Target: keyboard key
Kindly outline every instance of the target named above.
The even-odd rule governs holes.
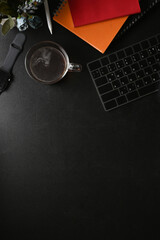
[[[155,73],[151,75],[152,80],[153,82],[158,81],[160,80],[160,77],[158,73]]]
[[[155,47],[150,48],[148,49],[149,55],[153,55],[157,53],[157,51]]]
[[[128,78],[130,82],[132,82],[136,80],[137,78],[135,74],[136,73],[131,73],[133,74],[128,75]]]
[[[96,70],[91,73],[93,78],[95,79],[101,76],[99,70]]]
[[[125,54],[123,50],[122,50],[118,52],[117,53],[119,59],[123,59],[125,56]]]
[[[153,68],[154,73],[155,72],[160,71],[160,64],[158,63],[157,63],[152,66]]]
[[[130,47],[129,47],[125,49],[126,56],[129,56],[133,54],[133,49]]]
[[[148,53],[147,50],[143,50],[145,51],[140,52],[140,55],[142,59],[147,58],[148,57]]]
[[[126,96],[129,102],[130,101],[131,101],[139,97],[138,92],[137,91],[133,91],[133,92],[127,94]]]
[[[115,72],[116,77],[118,78],[123,77],[123,74],[122,70],[119,70]]]
[[[100,61],[96,60],[98,61],[95,61],[89,64],[88,66],[91,71],[96,69],[100,67],[101,67]]]
[[[121,60],[117,62],[116,61],[116,65],[118,69],[121,68],[125,67],[124,66],[124,64],[123,60]]]
[[[140,68],[138,63],[135,63],[131,65],[132,71],[134,72],[139,70]]]
[[[109,64],[108,67],[109,71],[112,72],[116,70],[116,66],[113,62],[112,64]]]
[[[131,73],[132,71],[130,67],[129,66],[124,68],[123,68],[125,76],[126,75],[127,75]]]
[[[100,94],[102,94],[110,91],[114,89],[113,88],[111,84],[109,83],[107,84],[106,84],[98,88]]]
[[[117,61],[117,57],[116,54],[112,54],[108,56],[110,57],[109,58],[111,63]]]
[[[155,91],[159,90],[159,82],[156,82],[152,84],[144,87],[138,90],[140,96],[143,96],[151,93]]]
[[[140,44],[137,44],[133,45],[133,48],[135,52],[137,52],[141,51],[141,47]]]
[[[130,92],[132,91],[135,90],[136,87],[134,83],[131,83],[127,85],[129,93]]]
[[[119,96],[120,96],[119,91],[118,90],[114,90],[112,91],[111,91],[107,93],[106,93],[103,95],[101,97],[104,102],[106,102],[110,100]]]
[[[133,55],[132,54],[132,58],[134,62],[136,62],[140,60],[141,59],[139,54],[137,53]]]
[[[143,70],[141,70],[136,73],[137,75],[138,80],[139,79],[145,76],[145,74]]]
[[[160,52],[160,44],[158,44],[157,47],[157,51]]]
[[[104,104],[106,110],[109,110],[116,107],[117,105],[116,101],[114,100],[107,102]]]
[[[128,91],[128,90],[126,86],[124,86],[119,89],[121,95],[123,95],[129,92]]]
[[[147,85],[153,82],[152,81],[152,80],[150,76],[146,76],[148,77],[144,77],[143,80],[145,84],[146,85]]]
[[[104,66],[109,64],[109,60],[108,57],[103,57],[101,60],[102,65]]]
[[[133,63],[131,57],[126,57],[128,58],[124,58],[124,61],[126,65],[129,65]]]
[[[145,68],[144,67],[148,66],[147,62],[144,58],[144,60],[141,60],[139,63],[141,68]]]
[[[156,56],[155,54],[155,58],[157,62],[160,62],[160,54],[159,52]]]
[[[136,87],[139,88],[143,87],[144,85],[143,81],[141,80],[137,80],[135,83]]]
[[[95,80],[96,85],[99,86],[100,86],[107,83],[108,82],[106,77],[104,76],[102,77],[101,77]]]
[[[149,65],[151,65],[155,63],[155,59],[154,56],[150,56],[152,57],[148,57],[147,60]]]
[[[116,79],[115,74],[113,73],[111,73],[107,75],[107,77],[108,81],[112,81]]]
[[[153,71],[151,67],[146,67],[148,68],[144,68],[144,71],[146,75],[149,75],[153,73]]]
[[[157,44],[158,43],[156,38],[154,37],[153,37],[149,39],[150,45],[153,46]]]
[[[119,80],[115,80],[117,81],[113,81],[112,84],[114,89],[119,88],[121,85]]]
[[[120,96],[122,97],[118,97],[117,100],[116,98],[118,105],[121,105],[127,102],[127,100],[125,96]]]
[[[128,84],[129,82],[127,77],[122,77],[120,80],[121,84],[124,85]]]
[[[108,70],[106,66],[103,67],[99,69],[102,76],[103,75],[104,75],[108,73]]]
[[[141,42],[142,49],[144,50],[149,48],[150,46],[149,42],[146,40],[145,40]]]

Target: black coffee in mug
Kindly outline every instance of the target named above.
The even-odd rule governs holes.
[[[47,84],[52,84],[57,82],[61,80],[65,75],[68,71],[80,72],[81,70],[81,65],[77,64],[70,63],[69,60],[68,56],[64,49],[59,45],[56,43],[48,41],[44,41],[46,42],[41,42],[33,46],[28,52],[26,56],[25,63],[27,71],[31,77],[37,80]]]
[[[66,70],[67,66],[66,59],[64,55],[57,49],[53,47],[49,47],[45,46],[47,47],[43,47],[36,50],[32,56],[30,62],[30,68],[33,75],[37,80],[49,82],[54,81],[52,82],[60,80],[63,76]]]

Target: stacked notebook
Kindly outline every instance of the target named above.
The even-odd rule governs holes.
[[[107,48],[124,23],[128,17],[128,15],[140,12],[139,0],[101,0],[66,0],[61,2],[61,4],[57,10],[54,14],[53,19],[60,24],[75,34],[82,39],[87,42],[102,53],[104,53]]]

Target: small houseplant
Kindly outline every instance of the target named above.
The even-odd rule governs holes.
[[[26,30],[29,26],[35,29],[41,26],[42,25],[42,21],[40,17],[36,15],[35,16],[35,12],[38,8],[43,2],[43,0],[0,0],[0,22],[2,26],[2,32],[4,35],[14,27],[16,26],[20,31],[22,31]]]

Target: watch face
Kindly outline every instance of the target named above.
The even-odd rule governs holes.
[[[5,70],[0,69],[0,93],[4,91],[8,86],[10,81],[10,76],[11,78],[10,73],[3,71]]]

